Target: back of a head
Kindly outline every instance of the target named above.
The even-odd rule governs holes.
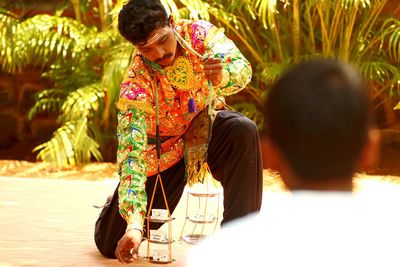
[[[126,4],[124,5],[119,14],[118,21],[118,27],[119,31],[123,37],[135,45],[145,43],[151,32],[152,32],[156,29],[164,27],[168,24],[168,16],[165,9],[160,1],[161,0],[131,0]]]
[[[369,104],[367,88],[364,82],[351,66],[331,60],[323,59],[317,59],[294,66],[280,79],[270,92],[266,105],[265,114],[270,139],[279,149],[298,178],[311,182],[323,181],[330,178],[351,178],[354,172],[367,138],[369,127]]]

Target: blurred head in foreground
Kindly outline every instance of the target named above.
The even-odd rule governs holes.
[[[375,163],[378,150],[379,136],[372,126],[369,105],[368,92],[366,84],[352,66],[337,61],[325,59],[316,59],[296,65],[286,72],[271,90],[265,105],[265,116],[268,133],[267,155],[268,167],[278,171],[289,190],[331,190],[348,191],[352,189],[352,177],[359,168],[368,168]]]

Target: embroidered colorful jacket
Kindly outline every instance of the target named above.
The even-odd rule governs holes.
[[[121,85],[120,98],[117,104],[119,109],[117,135],[119,140],[117,159],[119,166],[120,183],[119,188],[119,203],[120,213],[129,224],[142,228],[146,212],[147,198],[145,190],[145,184],[147,177],[157,174],[157,157],[154,139],[156,132],[156,113],[155,86],[149,68],[144,62],[142,57],[139,53],[134,56]],[[154,73],[158,88],[160,132],[162,141],[161,148],[161,171],[165,170],[177,163],[183,157],[184,147],[182,136],[188,128],[193,118],[209,104],[210,94],[207,81],[204,74],[202,61],[196,56],[184,49],[182,61],[179,57],[173,65]],[[221,83],[214,87],[215,94],[225,96],[237,93],[250,82],[252,73],[251,66],[236,47],[233,42],[226,37],[222,30],[205,21],[197,21],[181,20],[176,23],[175,29],[199,54],[211,53],[216,57],[222,58],[223,68],[223,77]],[[195,100],[196,112],[192,113],[188,112],[188,102],[190,98]],[[192,69],[186,73],[179,73],[183,66],[189,62]]]

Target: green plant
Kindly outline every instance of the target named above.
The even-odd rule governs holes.
[[[243,1],[213,1],[210,5],[209,11],[216,21],[226,28],[231,35],[238,39],[255,69],[252,86],[255,90],[251,102],[258,106],[267,95],[269,89],[280,76],[286,68],[292,64],[311,57],[322,57],[337,58],[355,65],[368,81],[371,89],[371,98],[375,109],[382,108],[385,112],[386,123],[393,123],[394,119],[393,107],[399,99],[400,64],[400,20],[389,14],[384,14],[383,10],[388,0],[346,0],[330,1],[308,0],[301,1],[297,0],[245,0]],[[396,108],[400,107],[398,103]]]
[[[110,141],[115,139],[115,102],[118,96],[120,83],[134,51],[133,46],[122,38],[116,29],[118,13],[125,1],[70,0],[62,2],[55,10],[54,15],[41,14],[32,16],[15,14],[3,8],[0,9],[0,70],[9,73],[15,73],[31,67],[40,67],[43,71],[42,76],[53,81],[55,86],[38,93],[35,98],[35,104],[27,114],[28,120],[40,113],[56,113],[61,127],[53,133],[52,138],[34,149],[38,154],[38,158],[48,163],[54,168],[63,168],[84,164],[93,159],[102,160],[105,153],[116,153],[108,150]],[[198,18],[199,14],[196,8],[196,1],[186,7],[178,7],[173,0],[162,0],[166,9],[177,17],[184,16]],[[64,10],[73,9],[76,18],[63,17]],[[8,6],[22,7],[25,3],[9,1]]]
[[[62,12],[68,7],[68,2],[55,11],[56,15],[41,14],[30,17],[19,16],[3,9],[0,14],[0,67],[2,71],[12,73],[19,72],[24,69],[37,66],[42,68],[43,72],[42,76],[54,81],[54,86],[38,93],[35,98],[35,104],[27,114],[28,120],[40,113],[56,113],[61,126],[49,141],[35,148],[40,159],[51,164],[53,168],[63,168],[86,163],[93,159],[101,160],[110,138],[113,138],[115,125],[115,110],[114,103],[119,91],[119,84],[128,65],[133,52],[133,47],[122,38],[112,26],[111,13],[111,6],[107,6],[108,1],[97,1],[98,14],[100,23],[93,26],[94,20],[82,11],[88,10],[88,6],[92,8],[96,4],[91,1],[71,1],[77,19],[61,16]]]
[[[252,64],[254,70],[252,82],[244,92],[230,99],[233,107],[249,116],[261,126],[263,121],[259,108],[272,85],[291,64],[316,56],[337,58],[356,65],[370,83],[372,100],[376,108],[383,108],[386,113],[386,120],[394,119],[393,106],[400,109],[400,103],[396,105],[399,94],[400,20],[381,12],[389,0],[339,0],[335,1],[303,0],[162,0],[167,10],[177,18],[204,18],[226,29],[226,33],[232,38]],[[115,112],[114,102],[118,95],[119,85],[134,51],[132,46],[120,37],[115,29],[118,12],[125,1],[70,0],[60,4],[53,15],[18,16],[4,9],[0,9],[0,69],[13,74],[29,66],[41,66],[44,76],[54,81],[54,86],[38,94],[36,104],[27,115],[31,118],[39,112],[56,112],[62,126],[54,134],[51,140],[38,147],[39,157],[59,168],[82,164],[94,158],[100,161],[107,148],[107,140],[114,138]],[[61,16],[70,6],[74,11],[75,19]]]

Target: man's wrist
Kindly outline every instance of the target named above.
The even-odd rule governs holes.
[[[143,236],[143,227],[142,227],[137,224],[129,224],[129,226],[128,224],[125,232],[130,232],[128,231],[135,230],[140,231]]]
[[[130,226],[126,227],[125,233],[129,232],[130,231],[134,230],[139,231],[143,236],[143,228],[135,227],[136,226],[128,227]]]

